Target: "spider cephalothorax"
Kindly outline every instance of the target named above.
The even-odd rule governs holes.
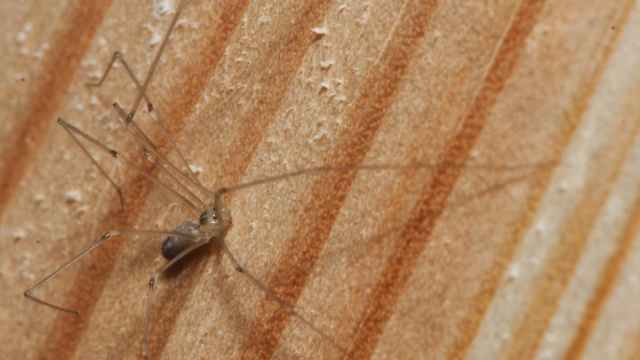
[[[223,211],[219,214],[214,206],[210,206],[202,212],[198,222],[192,221],[187,221],[179,225],[175,228],[174,233],[166,237],[162,244],[161,248],[163,257],[168,260],[171,260],[177,256],[183,251],[196,242],[205,239],[212,240],[219,239],[223,236],[226,229],[230,223],[229,215]]]
[[[220,220],[218,215],[217,212],[213,206],[207,209],[201,214],[199,218],[199,222],[201,226],[204,226],[217,223]]]

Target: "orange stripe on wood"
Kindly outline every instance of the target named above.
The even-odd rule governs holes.
[[[616,286],[624,263],[627,257],[631,252],[633,244],[640,230],[640,198],[637,198],[629,221],[622,236],[622,240],[614,253],[608,261],[601,274],[596,290],[590,300],[584,313],[576,334],[565,356],[566,360],[575,359],[581,359],[587,344],[600,316],[603,308]]]
[[[576,207],[575,212],[560,231],[561,237],[554,246],[543,267],[543,273],[536,282],[533,298],[526,309],[524,317],[514,334],[513,341],[505,352],[506,358],[515,359],[522,357],[533,357],[537,352],[544,335],[560,303],[561,298],[570,282],[582,254],[586,246],[589,235],[600,211],[605,204],[613,184],[620,174],[624,161],[632,146],[635,136],[640,128],[640,123],[634,122],[631,131],[625,127],[620,128],[619,137],[609,145],[616,148],[607,153],[612,155],[606,158],[606,164],[614,164],[610,166],[602,165],[601,171],[610,170],[603,187],[601,178],[596,178],[586,184],[584,192],[585,196]]]
[[[51,51],[46,52],[43,62],[43,66],[30,98],[28,105],[29,110],[24,118],[17,120],[18,125],[10,138],[12,142],[4,156],[4,166],[0,170],[0,216],[4,213],[20,182],[26,173],[30,163],[43,144],[50,126],[53,122],[54,114],[59,108],[75,72],[78,67],[106,13],[111,4],[112,0],[97,0],[88,2],[76,1],[65,12],[63,26],[53,37]]]
[[[533,358],[536,353],[553,316],[556,312],[563,294],[568,286],[587,243],[590,233],[600,211],[605,204],[613,183],[620,173],[623,162],[623,156],[619,156],[616,162],[616,169],[607,177],[607,184],[605,189],[600,188],[599,184],[591,184],[584,192],[586,196],[576,207],[577,211],[571,217],[560,232],[562,236],[555,245],[550,256],[545,263],[543,273],[536,282],[533,298],[526,310],[525,315],[514,334],[513,340],[508,349],[505,358],[514,359],[522,357]],[[630,143],[625,145],[625,151],[630,147]]]
[[[73,356],[85,330],[87,329],[93,309],[100,296],[115,265],[115,260],[126,241],[122,238],[117,238],[104,244],[98,251],[100,255],[96,256],[90,267],[85,267],[75,280],[73,285],[67,296],[71,307],[80,311],[83,317],[81,321],[73,321],[65,314],[60,314],[50,329],[46,344],[41,349],[41,358],[48,358],[50,354],[55,353],[61,358],[69,358]],[[248,2],[243,7],[241,3],[229,0],[222,5],[221,18],[225,20],[217,27],[212,28],[206,44],[198,48],[198,54],[183,72],[183,82],[177,85],[173,94],[178,94],[174,99],[176,105],[167,106],[174,110],[167,119],[172,135],[178,136],[187,118],[203,92],[211,73],[221,59],[227,42],[240,20]],[[125,227],[136,219],[152,187],[145,177],[136,177],[130,182],[124,185],[125,192],[132,196],[128,198],[126,210],[121,213],[119,204],[115,204],[101,221],[111,227]],[[162,148],[170,139],[159,135],[157,145]],[[145,169],[150,172],[154,169]]]
[[[265,63],[257,63],[255,73],[264,73],[256,83],[264,90],[259,93],[255,102],[256,106],[246,112],[247,117],[235,120],[243,125],[233,144],[230,145],[226,156],[220,156],[227,159],[230,166],[225,169],[223,184],[237,184],[252,160],[265,132],[276,117],[292,80],[303,62],[305,55],[316,37],[314,33],[307,30],[319,25],[331,5],[329,1],[316,1],[306,3],[296,20],[292,22],[290,28],[278,29],[282,35],[275,46],[268,48],[266,59],[271,59],[278,53],[277,61],[265,70]],[[163,303],[158,313],[169,314],[153,325],[158,331],[154,330],[153,339],[156,345],[152,346],[153,356],[157,357],[161,354],[171,333],[175,327],[180,310],[184,308],[194,288],[194,284],[199,282],[204,273],[205,257],[198,259],[192,264],[192,276],[184,279],[174,290],[174,294]],[[227,206],[231,203],[232,199],[228,200]]]
[[[481,290],[477,293],[471,301],[474,305],[463,325],[464,332],[460,338],[455,341],[447,355],[447,359],[464,359],[478,333],[480,326],[495,295],[498,290],[500,282],[506,270],[513,258],[515,251],[528,228],[529,228],[544,193],[551,179],[551,171],[546,171],[529,201],[529,210],[517,226],[514,235],[502,250],[498,260],[488,272],[488,276],[482,280]],[[578,87],[579,93],[575,96],[575,101],[567,111],[567,122],[572,125],[563,136],[564,140],[558,146],[559,153],[569,144],[575,131],[588,107],[595,92],[597,85],[602,77],[609,59],[625,23],[626,14],[612,33],[612,39],[604,49],[591,76],[587,77],[584,86]],[[630,13],[626,10],[625,14]]]
[[[361,359],[370,358],[389,318],[411,275],[415,271],[416,262],[429,240],[437,220],[445,209],[447,200],[457,180],[462,173],[463,165],[486,123],[488,116],[504,87],[517,65],[521,52],[543,6],[544,1],[525,1],[520,6],[496,54],[495,60],[489,69],[482,86],[464,119],[460,130],[448,145],[436,170],[433,182],[424,189],[419,202],[412,214],[390,259],[374,289],[359,331],[348,354],[348,358]]]
[[[347,117],[350,126],[341,137],[340,143],[327,158],[327,163],[355,166],[361,162],[369,149],[387,111],[392,104],[403,76],[407,70],[414,52],[425,33],[431,16],[437,5],[436,1],[410,1],[406,6],[405,10],[383,53],[379,62],[370,70],[361,87],[362,91],[350,109]],[[356,170],[341,174],[330,174],[315,182],[311,189],[311,200],[304,208],[297,222],[295,234],[288,242],[286,250],[269,282],[269,287],[284,290],[278,294],[289,303],[295,304],[303,291],[306,282],[328,238],[332,227],[354,179]],[[261,302],[256,319],[252,325],[250,334],[244,346],[242,359],[267,358],[271,357],[290,318],[290,313],[283,309],[271,310],[270,302],[266,299]]]

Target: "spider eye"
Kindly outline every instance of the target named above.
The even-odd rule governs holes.
[[[216,212],[213,210],[208,210],[204,212],[200,215],[199,221],[202,226],[203,225],[217,222],[218,218]]]

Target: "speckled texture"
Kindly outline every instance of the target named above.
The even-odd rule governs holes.
[[[153,308],[151,358],[176,359],[480,359],[637,358],[640,340],[640,307],[639,172],[640,62],[640,6],[633,1],[405,1],[191,0],[179,22],[148,91],[156,116],[142,109],[136,117],[145,131],[175,161],[177,145],[205,185],[213,189],[316,166],[344,166],[349,170],[317,172],[232,192],[227,201],[234,223],[225,240],[242,263],[281,298],[296,305],[296,315],[286,311],[240,274],[213,248],[190,259],[179,272],[162,280]],[[171,229],[191,215],[138,171],[171,180],[150,164],[142,165],[140,147],[119,125],[110,105],[115,100],[128,108],[136,93],[120,67],[101,89],[88,90],[83,84],[99,76],[114,50],[120,51],[142,79],[174,13],[178,1],[46,1],[0,2],[2,44],[0,88],[0,346],[6,358],[45,359],[132,359],[141,357],[144,301],[149,275],[163,263],[159,237],[115,238],[36,292],[41,297],[80,310],[80,321],[23,299],[23,291],[109,228]],[[116,193],[54,120],[59,116],[136,160],[137,167],[115,166],[103,155],[97,159],[123,188],[127,206],[121,209]],[[379,163],[387,168],[354,171],[356,166]],[[167,132],[158,127],[157,116],[163,117]]]

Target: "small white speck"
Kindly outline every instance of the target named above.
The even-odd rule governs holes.
[[[156,45],[160,43],[162,39],[162,35],[157,32],[154,32],[152,35],[151,39],[149,41],[149,45],[152,46]]]
[[[26,41],[27,35],[25,32],[21,31],[22,32],[18,32],[16,36],[16,41],[19,43],[24,43]]]
[[[361,16],[360,17],[357,21],[360,25],[365,25],[368,23],[369,19],[369,7],[367,6],[365,6],[364,11],[363,11]]]
[[[186,19],[183,18],[183,19],[178,20],[177,25],[176,23],[176,28],[181,28],[181,27],[194,29],[198,29],[200,26],[199,22]]]
[[[90,105],[94,106],[98,104],[98,100],[97,96],[93,95],[90,98]]]
[[[150,24],[146,24],[144,27],[151,33],[151,37],[148,42],[149,47],[150,46],[154,46],[158,44],[162,41],[162,33],[161,31]]]
[[[83,59],[81,63],[81,66],[86,67],[92,67],[97,65],[97,61],[95,57],[89,57],[84,59]]]
[[[329,59],[320,62],[320,66],[323,70],[327,70],[328,69],[335,64],[335,61],[333,59]]]
[[[189,167],[192,172],[197,175],[198,174],[202,173],[204,169],[203,168],[202,166],[195,164],[189,164]]]
[[[84,104],[81,102],[76,102],[74,105],[75,110],[81,112],[83,112],[85,109]]]
[[[516,280],[520,275],[520,269],[518,265],[519,264],[512,264],[509,269],[507,275],[507,279],[511,281]]]
[[[103,73],[104,72],[99,69],[96,69],[91,72],[90,72],[88,76],[92,79],[96,80],[101,78]]]
[[[261,15],[258,19],[258,23],[261,24],[266,24],[271,23],[272,19],[270,16],[266,15]]]
[[[165,15],[175,13],[176,9],[176,6],[173,0],[155,0],[153,4],[153,11],[154,17],[159,18]]]
[[[27,233],[24,229],[20,228],[16,229],[12,232],[12,238],[17,241],[24,239],[27,235]]]
[[[32,55],[37,58],[40,59],[42,59],[44,55],[44,51],[41,49],[37,49]]]
[[[541,259],[538,257],[532,257],[528,259],[528,262],[534,267],[536,267],[540,265],[541,263]]]
[[[45,198],[45,196],[41,193],[36,193],[33,199],[36,204],[36,205],[40,205],[44,202]]]
[[[315,132],[311,137],[311,142],[317,142],[322,140],[328,137],[329,130],[328,130],[324,124],[324,122],[320,122],[317,124],[317,128]]]
[[[543,223],[539,223],[534,226],[534,232],[539,235],[545,232],[546,231],[546,227]]]
[[[567,181],[563,181],[559,184],[558,191],[558,192],[563,194],[568,192],[571,186]]]
[[[331,84],[329,80],[322,80],[320,83],[320,85],[321,91],[325,91],[330,89],[331,88]]]
[[[323,27],[315,27],[311,29],[316,35],[323,36],[327,34],[328,34],[328,30],[326,26],[321,26]]]
[[[545,360],[547,359],[551,359],[553,358],[553,354],[551,350],[549,349],[544,349],[540,354],[540,358]]]
[[[81,201],[82,201],[82,195],[80,191],[76,190],[71,190],[64,193],[64,198],[67,203],[77,203]]]
[[[29,33],[31,33],[33,26],[30,22],[26,22],[24,26],[22,31],[18,32],[16,36],[16,41],[19,43],[24,43],[26,40]]]

